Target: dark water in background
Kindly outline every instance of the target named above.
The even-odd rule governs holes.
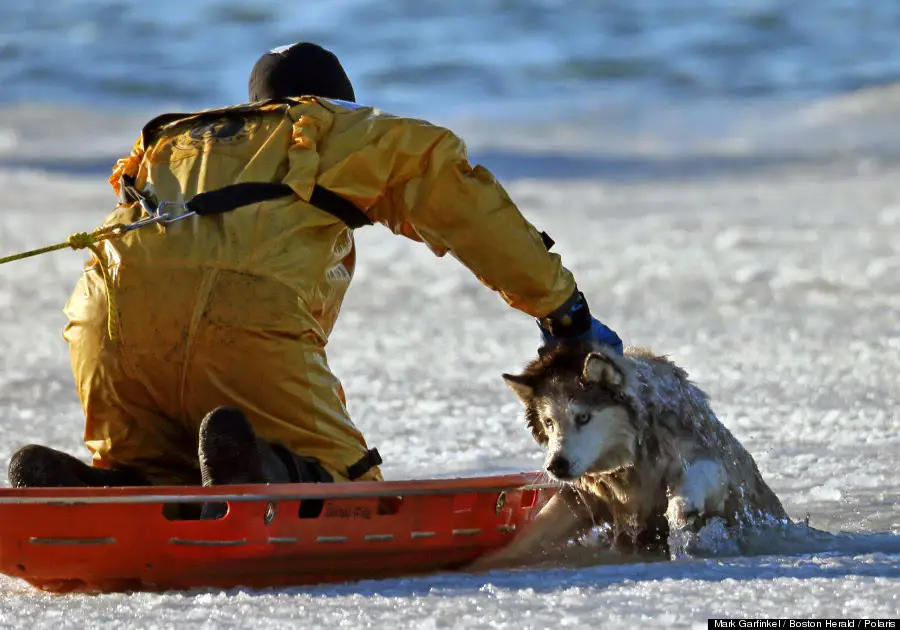
[[[258,55],[269,48],[302,39],[318,41],[338,52],[356,83],[359,99],[385,108],[429,112],[475,100],[498,112],[508,105],[569,102],[587,108],[593,100],[628,101],[817,96],[900,79],[900,3],[896,0],[384,0],[310,0],[298,3],[267,0],[35,0],[19,2],[0,1],[0,101],[94,102],[122,107],[153,104],[204,107],[245,100],[246,75]]]
[[[821,133],[821,115],[812,127],[784,125],[784,107],[820,103],[855,90],[900,82],[900,0],[381,0],[307,0],[299,3],[268,0],[0,0],[0,151],[10,153],[28,151],[43,163],[61,145],[43,146],[38,128],[91,104],[110,114],[103,124],[126,114],[212,107],[246,101],[246,77],[257,57],[268,49],[300,40],[318,41],[338,53],[355,84],[358,100],[398,114],[423,117],[457,128],[470,144],[507,147],[487,155],[490,165],[517,175],[613,173],[641,172],[666,175],[672,167],[621,156],[667,153],[683,159],[672,172],[720,167],[715,157],[695,164],[685,157],[697,146],[716,146],[713,155],[739,153],[753,161],[822,145],[821,154],[862,142],[894,148],[900,135],[891,107],[881,101],[874,119],[868,109],[851,108],[857,124],[853,136]],[[15,108],[48,111],[34,115],[33,133],[7,113]],[[131,145],[116,137],[112,156]],[[595,163],[582,157],[585,152],[602,155]],[[900,105],[900,88],[889,94]],[[109,156],[104,148],[98,158],[104,165]]]

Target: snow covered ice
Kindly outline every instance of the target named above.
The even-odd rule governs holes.
[[[279,590],[52,597],[10,579],[0,578],[0,627],[280,628],[402,628],[705,627],[707,617],[897,617],[900,610],[900,411],[900,198],[895,161],[842,156],[733,168],[700,169],[623,177],[604,176],[603,168],[581,178],[505,176],[510,193],[531,220],[550,233],[597,314],[629,342],[669,353],[711,397],[719,417],[747,447],[793,519],[837,535],[825,537],[797,532],[785,539],[756,539],[752,555],[468,575],[446,575]],[[534,354],[538,331],[530,319],[509,309],[457,263],[377,227],[358,231],[359,268],[329,348],[330,363],[346,387],[354,420],[385,459],[384,472],[391,479],[490,474],[539,468],[543,455],[524,427],[518,404],[499,375],[519,368]],[[75,282],[85,254],[63,251],[0,267],[0,330],[2,337],[0,460],[28,442],[42,443],[86,456],[80,440],[83,422],[68,367],[61,309]],[[0,188],[4,191],[0,249],[5,254],[60,241],[72,232],[92,229],[112,206],[103,159],[127,152],[135,125],[112,119],[122,136],[102,143],[103,168],[77,168],[83,126],[73,125],[48,142],[31,128],[10,128],[4,116],[2,142],[45,147],[26,163],[0,160]]]

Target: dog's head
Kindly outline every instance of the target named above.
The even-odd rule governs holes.
[[[547,449],[546,469],[557,479],[570,481],[590,473],[602,473],[633,465],[637,449],[638,433],[634,420],[634,413],[628,393],[630,376],[630,360],[614,354],[606,347],[591,343],[572,347],[558,347],[535,360],[519,375],[503,374],[504,379],[524,404],[526,421],[536,441]]]

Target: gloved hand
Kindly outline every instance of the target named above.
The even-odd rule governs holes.
[[[584,297],[580,292],[576,291],[570,299],[561,307],[546,317],[537,320],[542,339],[542,347],[538,353],[542,353],[560,344],[592,340],[610,347],[619,354],[623,354],[623,342],[615,332],[595,318],[591,316],[588,305]]]

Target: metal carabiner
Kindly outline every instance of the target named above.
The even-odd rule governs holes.
[[[167,225],[197,214],[195,211],[189,210],[187,202],[161,202],[157,208],[157,215],[167,217],[161,222],[165,225]],[[182,214],[174,215],[167,213],[163,215],[160,211],[166,205],[181,207],[184,211]]]
[[[148,199],[144,198],[139,202],[144,211],[151,217],[125,225],[120,228],[121,233],[128,232],[148,225],[159,224],[165,226],[183,219],[190,216],[196,215],[196,212],[188,210],[187,202],[161,202],[155,209],[152,204]],[[160,211],[166,205],[173,206],[179,206],[187,212],[174,216],[169,213],[164,213]]]

